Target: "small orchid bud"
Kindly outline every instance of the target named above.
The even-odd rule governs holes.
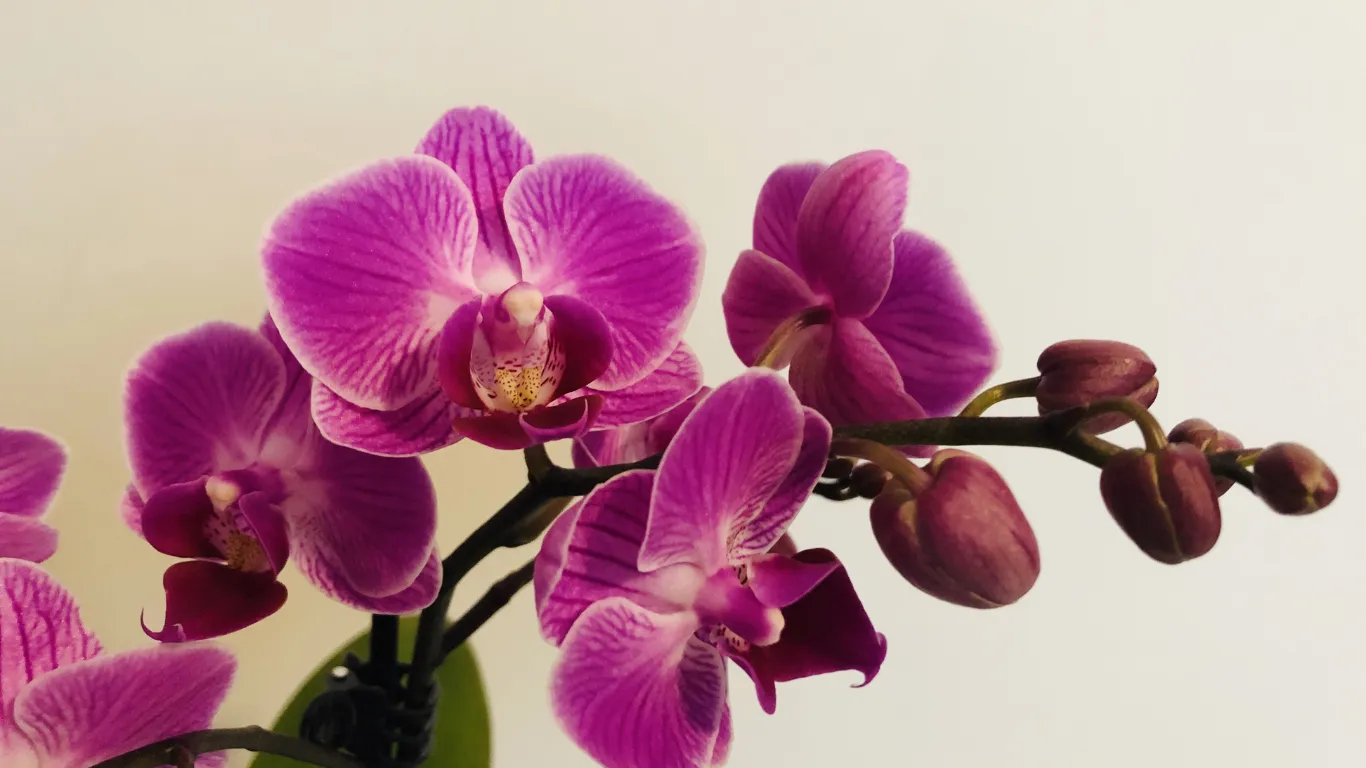
[[[1121,342],[1097,340],[1071,340],[1055,343],[1044,350],[1037,362],[1040,377],[1035,393],[1040,414],[1044,415],[1090,404],[1099,400],[1116,397],[1128,397],[1147,407],[1153,403],[1158,393],[1155,364],[1141,349]],[[1086,431],[1096,434],[1107,432],[1130,422],[1130,416],[1113,411],[1088,420],[1085,425]]]
[[[891,473],[875,463],[869,462],[857,465],[850,474],[850,487],[860,498],[875,499],[884,489],[888,481],[891,477]]]
[[[1276,512],[1287,515],[1309,514],[1329,505],[1337,496],[1338,482],[1333,471],[1310,448],[1294,443],[1276,443],[1262,450],[1253,467],[1256,493]]]
[[[1100,475],[1101,495],[1113,518],[1140,549],[1154,559],[1164,563],[1175,564],[1204,555],[1215,545],[1221,530],[1221,516],[1215,482],[1205,455],[1195,446],[1184,443],[1172,443],[1152,452],[1136,449],[1121,452],[1108,460]]]
[[[1206,454],[1241,450],[1245,447],[1238,438],[1230,433],[1219,430],[1209,422],[1198,418],[1193,418],[1181,422],[1172,428],[1167,437],[1170,442],[1191,444]],[[1215,481],[1217,492],[1221,496],[1234,485],[1234,481],[1228,478],[1216,476]]]
[[[874,535],[886,557],[904,578],[924,592],[945,601],[969,607],[991,608],[1014,603],[1030,590],[1040,573],[1039,551],[1033,531],[1004,480],[984,459],[962,451],[948,449],[937,452],[926,469],[931,482],[914,493],[898,481],[887,482],[884,492],[873,502],[870,515]]]

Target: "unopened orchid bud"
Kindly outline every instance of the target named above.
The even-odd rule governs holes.
[[[1171,429],[1167,437],[1170,442],[1191,444],[1206,454],[1241,450],[1245,447],[1236,436],[1218,429],[1209,422],[1198,418],[1192,418],[1181,422]],[[1234,480],[1225,477],[1215,476],[1216,488],[1220,497],[1234,485]]]
[[[1253,467],[1256,493],[1276,512],[1288,515],[1301,515],[1314,512],[1330,504],[1337,496],[1338,482],[1333,471],[1310,448],[1294,443],[1276,443],[1262,450]]]
[[[869,462],[857,465],[850,474],[850,487],[860,498],[875,499],[884,489],[888,481],[891,477],[891,473],[875,463]]]
[[[842,480],[850,477],[855,467],[855,460],[844,457],[836,457],[828,460],[826,467],[821,476],[828,479],[837,479]]]
[[[1205,455],[1195,446],[1184,443],[1172,443],[1152,452],[1136,449],[1121,452],[1108,460],[1100,475],[1100,491],[1110,514],[1135,544],[1152,558],[1164,563],[1175,564],[1201,556],[1215,545],[1221,530],[1221,516],[1215,482]]]
[[[1153,403],[1158,393],[1158,381],[1155,377],[1156,366],[1141,349],[1121,342],[1098,340],[1070,340],[1056,343],[1044,350],[1037,362],[1040,377],[1035,394],[1040,414],[1044,415],[1086,405],[1107,398],[1128,397],[1147,407]],[[1123,413],[1109,412],[1089,420],[1085,424],[1086,431],[1096,434],[1108,432],[1129,422],[1131,418]]]
[[[969,607],[990,608],[1014,603],[1030,590],[1040,573],[1038,545],[1029,523],[1002,477],[984,459],[962,451],[949,449],[937,452],[926,469],[932,481],[915,494],[898,481],[887,482],[884,492],[874,500],[870,514],[874,535],[886,557],[904,578],[924,592],[945,601]]]

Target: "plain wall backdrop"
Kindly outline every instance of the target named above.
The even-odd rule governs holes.
[[[776,716],[762,714],[743,675],[733,670],[734,766],[1189,768],[1358,765],[1366,752],[1366,522],[1363,518],[1363,254],[1366,242],[1366,5],[1357,0],[1091,2],[338,2],[290,0],[221,3],[0,1],[0,423],[49,430],[71,448],[69,472],[52,514],[63,544],[48,566],[80,600],[87,621],[113,650],[144,644],[137,612],[160,621],[160,574],[168,562],[121,526],[115,507],[124,484],[120,381],[129,361],[156,338],[214,318],[254,324],[264,310],[256,247],[268,221],[296,193],[363,162],[408,151],[444,109],[486,103],[506,112],[543,155],[586,151],[612,154],[689,212],[709,246],[705,287],[687,335],[715,384],[742,370],[727,344],[718,299],[736,254],[748,245],[754,196],[776,165],[878,147],[893,151],[913,173],[908,223],[948,245],[998,333],[1004,354],[997,381],[1029,374],[1040,348],[1064,337],[1120,338],[1144,347],[1158,363],[1163,388],[1155,410],[1165,424],[1200,415],[1258,445],[1285,438],[1311,444],[1337,468],[1344,490],[1333,508],[1309,519],[1280,519],[1239,489],[1226,495],[1224,538],[1207,558],[1172,568],[1149,561],[1115,528],[1100,502],[1093,468],[1040,450],[988,449],[1029,514],[1041,542],[1044,575],[1020,604],[988,613],[941,604],[906,585],[881,557],[866,525],[866,503],[811,501],[793,530],[799,542],[841,554],[891,651],[880,677],[860,691],[853,673],[783,685]],[[554,725],[544,687],[554,651],[540,640],[525,592],[474,639],[491,699],[498,768],[590,765]],[[269,723],[302,674],[366,619],[324,599],[289,571],[290,601],[278,616],[229,638],[242,666],[220,724]],[[448,550],[521,485],[521,457],[463,444],[430,457],[442,504],[440,542]],[[526,555],[506,552],[480,567],[456,596],[457,611]]]

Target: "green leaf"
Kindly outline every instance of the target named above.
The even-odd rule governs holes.
[[[425,765],[442,768],[487,768],[491,767],[489,713],[476,661],[468,643],[448,656],[436,674],[442,691],[433,750]],[[298,691],[274,724],[273,731],[296,735],[305,709],[314,697],[325,690],[328,672],[341,663],[349,650],[364,658],[368,655],[368,629],[317,667]],[[417,616],[400,620],[400,654],[404,662],[410,660],[417,624]],[[261,753],[251,764],[251,768],[297,768],[304,765],[292,759]]]

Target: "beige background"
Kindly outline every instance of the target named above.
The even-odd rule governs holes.
[[[0,2],[0,423],[51,430],[71,446],[70,476],[53,513],[64,540],[50,567],[82,601],[87,619],[113,649],[140,645],[139,609],[158,620],[160,572],[168,563],[119,526],[114,506],[126,476],[121,452],[120,381],[126,363],[156,337],[216,317],[254,323],[263,308],[255,245],[267,221],[293,194],[343,169],[409,149],[444,108],[485,102],[505,110],[544,155],[564,151],[611,152],[691,212],[711,248],[705,291],[689,333],[715,384],[740,370],[726,345],[718,298],[734,255],[746,245],[754,194],[775,164],[886,146],[913,168],[911,222],[952,247],[1005,345],[1003,375],[1026,375],[1042,345],[1075,335],[1123,338],[1146,347],[1162,368],[1161,418],[1209,417],[1254,443],[1295,438],[1317,447],[1343,474],[1345,490],[1334,509],[1314,519],[1279,520],[1239,491],[1227,496],[1225,538],[1208,558],[1172,569],[1146,561],[1115,529],[1096,496],[1094,471],[1060,456],[990,450],[1031,515],[1043,546],[1045,574],[1021,605],[985,614],[939,604],[910,589],[877,555],[861,504],[812,503],[795,530],[800,541],[841,552],[892,649],[881,678],[862,691],[840,676],[784,686],[777,717],[764,717],[736,672],[734,766],[1098,767],[1331,766],[1352,764],[1366,749],[1366,581],[1363,577],[1362,261],[1366,204],[1366,6],[1356,0],[1301,2],[537,2]],[[537,638],[526,594],[476,638],[492,694],[497,766],[587,765],[550,720],[543,685],[554,653]],[[243,663],[221,723],[269,722],[303,671],[365,619],[317,596],[291,571],[292,599],[277,618],[230,638]],[[443,501],[441,540],[448,549],[518,486],[519,458],[463,445],[430,458]],[[516,552],[487,563],[470,583],[490,581],[524,556]]]

